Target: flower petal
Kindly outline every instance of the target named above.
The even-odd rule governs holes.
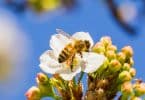
[[[57,58],[58,56],[64,47],[72,41],[67,37],[65,35],[59,34],[56,34],[52,35],[52,36],[50,40],[50,46],[54,52],[56,56]]]
[[[66,67],[62,70],[61,70],[58,72],[59,74],[64,80],[68,80],[68,81],[73,79],[73,77],[77,75],[77,74],[81,72],[81,67],[79,66],[75,66],[75,69],[74,67],[73,72],[70,67]]]
[[[59,64],[54,55],[53,51],[51,50],[49,50],[45,52],[40,56],[40,65],[39,65],[42,70],[47,73],[54,74],[63,67],[61,67],[61,64]]]
[[[104,55],[99,54],[91,52],[85,52],[81,53],[83,54],[82,62],[83,60],[82,66],[82,70],[87,73],[91,73],[95,71],[102,65],[105,60],[106,59]]]
[[[81,40],[86,40],[90,41],[91,45],[91,48],[94,44],[93,40],[88,32],[77,32],[71,36],[73,37],[73,38]]]

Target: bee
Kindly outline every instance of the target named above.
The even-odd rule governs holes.
[[[87,40],[80,40],[73,38],[72,37],[61,30],[60,29],[56,31],[58,31],[58,33],[59,33],[66,36],[71,39],[72,39],[72,42],[66,45],[64,48],[60,53],[58,57],[58,62],[60,63],[64,63],[62,62],[68,61],[71,67],[71,71],[73,67],[73,60],[76,54],[80,54],[81,58],[83,57],[82,54],[82,52],[89,52],[90,46],[90,42]]]

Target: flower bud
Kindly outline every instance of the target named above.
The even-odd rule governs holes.
[[[123,66],[123,70],[129,71],[131,67],[130,64],[126,63],[124,63]]]
[[[105,47],[112,44],[111,38],[107,36],[103,37],[100,39],[100,42],[104,44],[105,46]]]
[[[41,73],[41,72],[37,74],[37,76],[36,80],[38,84],[41,83],[41,84],[45,84],[49,83],[49,79],[47,75],[43,73]]]
[[[38,89],[39,88],[41,92],[41,96],[43,97],[53,95],[52,84],[51,85],[50,80],[46,74],[42,73],[38,73],[36,79],[38,85]]]
[[[99,43],[96,43],[92,50],[94,52],[103,54],[105,52],[105,48],[103,44],[101,42],[97,42]]]
[[[107,47],[107,51],[111,50],[112,51],[116,52],[117,51],[117,47],[114,45],[110,45]]]
[[[126,82],[122,84],[121,87],[121,91],[123,94],[124,95],[131,95],[133,92],[132,84],[130,82]]]
[[[119,75],[119,80],[122,82],[126,81],[130,81],[132,78],[129,72],[127,71],[122,71]]]
[[[135,93],[137,96],[140,96],[145,94],[145,83],[135,83],[133,87],[134,87]]]
[[[119,52],[117,55],[117,59],[122,63],[124,63],[126,59],[126,55],[122,52]]]
[[[121,69],[121,65],[119,61],[115,59],[111,60],[111,61],[109,65],[110,70],[114,72],[119,71]]]
[[[130,74],[133,78],[136,74],[136,72],[135,68],[131,68],[129,71]]]
[[[109,51],[106,52],[106,55],[109,60],[117,58],[116,57],[116,55],[114,51],[109,50]]]
[[[125,46],[124,49],[123,47],[121,51],[128,57],[132,57],[133,55],[133,50],[131,46]]]
[[[40,100],[41,98],[40,91],[38,87],[34,86],[32,87],[27,91],[25,95],[27,98],[27,100]]]

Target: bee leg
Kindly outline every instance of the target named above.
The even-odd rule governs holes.
[[[80,52],[80,55],[82,59],[83,57],[82,52]]]

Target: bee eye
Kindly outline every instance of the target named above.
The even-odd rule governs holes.
[[[90,48],[90,42],[87,40],[85,40],[85,44],[87,48]]]

